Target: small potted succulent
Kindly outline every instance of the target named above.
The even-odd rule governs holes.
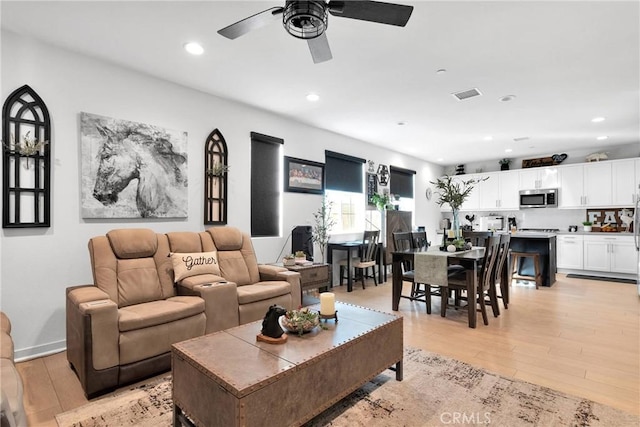
[[[307,261],[305,252],[303,251],[296,251],[295,254],[295,263],[304,263]]]
[[[509,170],[509,166],[512,160],[508,158],[504,158],[498,161],[501,166],[501,170]]]
[[[295,255],[293,254],[288,254],[284,256],[283,261],[283,265],[287,266],[291,266],[295,265]]]
[[[582,222],[582,223],[585,232],[591,232],[592,230],[593,223],[590,221],[586,221]]]

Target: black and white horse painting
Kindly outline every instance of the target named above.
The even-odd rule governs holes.
[[[82,212],[84,218],[144,218],[187,217],[187,175],[186,132],[171,131],[155,126],[110,118],[87,113],[81,113],[82,167]]]

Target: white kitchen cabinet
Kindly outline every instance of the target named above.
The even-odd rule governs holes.
[[[637,170],[640,166],[640,160],[627,159],[625,160],[615,161],[612,165],[612,204],[615,206],[634,206],[638,190],[637,182],[639,178]]]
[[[523,169],[519,171],[519,190],[526,190],[546,188],[556,188],[559,186],[558,169],[557,167],[543,167],[539,168]]]
[[[570,235],[558,235],[556,240],[557,252],[557,268],[582,270],[584,265],[583,258],[583,245],[584,239],[582,235],[572,234]]]
[[[586,270],[621,273],[636,274],[637,265],[636,254],[634,248],[633,236],[617,236],[609,235],[603,236],[589,235],[584,237],[584,269]]]
[[[508,210],[517,210],[519,207],[518,171],[502,171],[492,173],[482,174],[478,177],[488,177],[488,179],[478,184],[479,200],[478,209],[485,211]]]
[[[612,205],[612,167],[610,162],[596,162],[590,163],[567,166],[560,168],[560,199],[559,208],[607,207]]]

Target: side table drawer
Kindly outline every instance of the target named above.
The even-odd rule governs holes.
[[[329,280],[329,270],[328,266],[322,265],[322,266],[306,268],[298,271],[301,276],[301,283],[304,284],[312,282],[320,282]]]

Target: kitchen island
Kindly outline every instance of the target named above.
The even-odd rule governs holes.
[[[556,233],[534,232],[519,231],[511,235],[510,249],[515,252],[522,252],[539,253],[540,264],[542,279],[542,285],[547,287],[551,286],[555,283],[556,267]],[[534,267],[532,258],[521,258],[518,263],[517,270],[518,275],[525,276],[535,276]]]

